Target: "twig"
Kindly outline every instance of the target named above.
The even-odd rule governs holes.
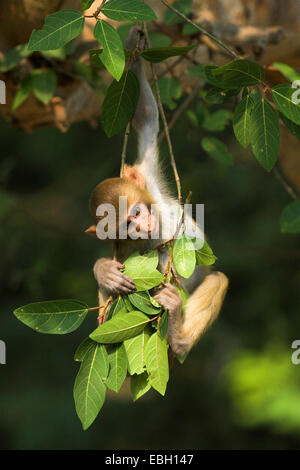
[[[151,62],[151,68],[156,90],[157,100],[160,113],[164,126],[166,136],[170,155],[171,163],[177,187],[178,201],[181,202],[181,186],[179,177],[177,169],[174,155],[171,141],[167,122],[162,103],[159,89],[158,80],[154,65]],[[146,23],[144,21],[144,31],[148,48],[152,47],[151,46],[147,29]]]
[[[171,130],[179,118],[188,106],[192,103],[198,92],[201,88],[202,87],[201,83],[198,83],[195,87],[191,94],[188,95],[188,96],[181,104],[173,115],[172,118],[168,124],[168,127],[169,131]],[[158,138],[158,143],[160,144],[163,140],[165,136],[165,131],[162,131]]]
[[[296,192],[292,187],[293,186],[289,185],[285,179],[279,166],[277,163],[273,169],[273,173],[274,175],[278,180],[286,191],[294,200],[298,200],[300,198],[299,197]]]
[[[126,157],[127,148],[129,135],[130,135],[130,121],[127,125],[125,132],[123,144],[123,147],[121,157],[121,162],[120,177],[122,178],[124,175],[124,169]]]
[[[182,13],[164,0],[161,0],[161,2],[176,14],[192,25],[203,34],[211,39],[222,48],[228,52],[233,58],[238,59],[239,57],[234,51],[221,40],[207,31],[202,27],[198,25],[192,21]]]
[[[99,310],[98,323],[100,325],[104,323],[107,309],[110,304],[112,301],[113,297],[111,296],[110,296],[105,303],[103,307],[103,311],[102,313],[100,308]]]

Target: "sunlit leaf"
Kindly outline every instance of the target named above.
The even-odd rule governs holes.
[[[88,352],[95,347],[95,342],[90,339],[91,338],[86,338],[81,342],[76,351],[74,357],[74,361],[78,362],[82,362],[87,352]]]
[[[196,263],[195,251],[193,243],[184,233],[180,238],[177,238],[174,245],[173,256],[173,261],[178,274],[185,278],[189,278],[194,271]]]
[[[131,392],[133,397],[133,401],[135,401],[142,396],[148,391],[149,391],[151,387],[149,383],[148,376],[148,375],[145,371],[143,374],[137,375],[133,375],[131,378]]]
[[[166,336],[168,329],[168,313],[169,312],[165,311],[162,316],[159,323],[159,334],[161,339],[163,340]]]
[[[297,80],[300,80],[300,74],[293,69],[293,68],[286,64],[279,62],[275,62],[271,65],[275,68],[280,71],[281,74],[291,82],[293,82]]]
[[[116,392],[119,391],[126,377],[127,373],[127,359],[125,350],[123,342],[120,344],[113,344],[109,346],[107,350],[109,363],[110,365],[110,369],[108,377],[105,383],[107,387]]]
[[[206,241],[204,241],[202,248],[196,251],[196,264],[202,266],[200,265],[208,266],[214,264],[216,260],[217,259],[212,250]]]
[[[58,300],[56,301],[47,301],[34,303],[18,308],[14,312],[14,314],[21,322],[40,333],[55,334],[67,334],[77,329],[81,324],[85,318],[88,311],[88,306],[82,302],[75,300]]]
[[[124,345],[128,362],[128,370],[131,375],[136,374],[143,374],[145,367],[145,348],[147,344],[152,332],[150,327],[146,327],[139,335],[131,339],[124,341]]]
[[[118,33],[110,24],[103,20],[99,20],[96,24],[94,31],[94,35],[95,37],[103,47],[103,51],[101,54],[101,61],[116,80],[119,81],[123,73],[125,65],[125,58],[122,41],[121,40]]]
[[[138,272],[142,271],[147,272],[153,272],[157,268],[159,259],[157,250],[152,250],[142,255],[137,252],[132,253],[129,257],[125,260],[124,265],[126,269],[135,270]]]
[[[28,46],[28,50],[33,51],[55,50],[62,47],[81,33],[83,29],[85,21],[84,15],[80,12],[76,10],[60,10],[46,17],[44,26],[38,31],[34,29],[31,35]]]
[[[138,311],[134,311],[130,312],[124,313],[119,313],[112,318],[101,325],[90,335],[90,338],[97,342],[106,344],[122,342],[135,336],[142,332],[145,327],[150,321],[149,317]]]
[[[90,426],[97,416],[104,403],[106,392],[106,388],[102,380],[102,379],[107,377],[108,371],[108,359],[106,350],[104,345],[94,343],[94,347],[89,350],[84,357],[74,384],[74,398],[76,411],[85,431]]]
[[[155,308],[151,302],[150,295],[148,291],[146,292],[139,292],[127,295],[131,303],[132,304],[139,310],[149,315],[156,315],[161,311],[160,307],[159,309]]]
[[[146,346],[145,353],[145,358],[146,368],[149,375],[149,382],[152,387],[157,390],[160,394],[164,395],[169,377],[168,351],[168,347],[166,339],[162,340],[156,331],[150,338]]]

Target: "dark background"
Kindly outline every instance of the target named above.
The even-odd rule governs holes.
[[[92,129],[86,124],[74,125],[66,135],[55,129],[40,130],[30,134],[10,128],[6,121],[0,120],[1,157],[0,162],[0,291],[1,299],[0,322],[0,338],[7,344],[7,365],[0,365],[0,448],[5,449],[271,449],[299,449],[300,429],[300,368],[291,363],[291,342],[300,338],[299,299],[300,271],[299,237],[280,233],[279,220],[282,209],[291,200],[276,179],[261,168],[252,156],[235,143],[230,130],[223,136],[234,156],[235,165],[227,168],[208,157],[201,149],[200,138],[193,134],[183,118],[172,131],[176,157],[185,195],[192,189],[194,203],[205,203],[205,226],[211,246],[218,257],[217,268],[225,272],[230,280],[229,291],[219,319],[184,363],[173,368],[165,398],[152,391],[133,405],[127,384],[119,394],[110,393],[100,414],[90,429],[83,432],[74,407],[72,389],[78,366],[72,359],[76,347],[96,326],[96,315],[93,311],[79,330],[67,336],[39,335],[13,317],[13,309],[27,303],[50,299],[71,298],[85,301],[91,306],[97,306],[97,291],[92,272],[93,264],[99,255],[110,255],[109,247],[83,233],[92,222],[88,209],[88,198],[93,187],[101,180],[119,173],[122,136],[108,140],[101,129]],[[172,185],[173,177],[164,143],[161,152],[167,177]],[[131,135],[128,155],[131,162],[135,155],[135,137]]]

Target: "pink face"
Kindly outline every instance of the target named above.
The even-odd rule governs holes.
[[[137,201],[129,208],[127,217],[128,227],[128,236],[134,238],[158,238],[159,228],[158,219],[154,213],[150,211],[145,203]]]

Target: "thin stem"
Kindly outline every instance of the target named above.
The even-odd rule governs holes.
[[[207,31],[202,27],[198,25],[192,21],[182,13],[164,0],[161,0],[161,2],[176,14],[192,25],[203,34],[213,40],[220,47],[227,51],[227,53],[231,55],[233,58],[238,59],[239,57],[234,51],[221,40]]]
[[[185,110],[192,103],[194,99],[197,95],[202,86],[199,82],[195,87],[192,93],[188,95],[188,96],[181,104],[173,115],[172,118],[168,124],[169,131],[170,130],[171,130],[179,118]],[[158,138],[158,143],[160,144],[163,140],[165,137],[165,131],[162,131]]]
[[[130,121],[127,125],[125,132],[123,144],[123,147],[121,157],[121,162],[120,177],[122,178],[124,175],[124,169],[126,157],[128,142],[129,137],[130,133]]]
[[[178,196],[178,201],[181,202],[181,186],[179,177],[176,165],[174,154],[167,122],[162,103],[159,89],[158,80],[154,65],[151,62],[151,68],[154,81],[157,98],[158,106],[162,120],[164,125],[165,133],[167,140],[170,155],[171,163],[176,183]],[[148,48],[152,47],[151,46],[147,29],[146,23],[144,21],[144,31]]]
[[[278,163],[272,170],[274,175],[281,184],[286,191],[294,200],[298,200],[300,198],[299,197],[296,192],[292,187],[292,186],[288,184],[288,183],[285,179],[279,166],[278,167]]]

